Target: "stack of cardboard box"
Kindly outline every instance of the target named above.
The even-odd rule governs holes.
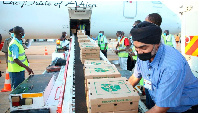
[[[87,82],[88,90],[86,93],[86,102],[88,109],[88,113],[132,113],[137,113],[138,111],[138,103],[140,98],[136,90],[133,88],[125,77],[120,77],[122,78],[114,78],[94,79],[88,79]]]
[[[97,64],[89,65],[85,64],[84,67],[85,83],[85,91],[89,90],[86,88],[88,88],[87,85],[87,80],[90,79],[94,79],[109,78],[117,78],[121,77],[121,75],[115,66],[116,65],[110,64],[106,64],[108,63],[104,62],[105,64],[102,63],[101,65],[96,65],[99,64],[99,62],[96,62]]]
[[[85,60],[100,60],[100,48],[96,45],[90,42],[81,42],[79,43],[80,49],[80,58],[82,63],[84,63]]]
[[[77,37],[79,37],[79,35],[85,35],[85,30],[77,30]]]

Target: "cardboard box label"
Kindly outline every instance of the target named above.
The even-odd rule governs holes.
[[[132,101],[132,99],[120,99],[116,100],[107,100],[101,102],[103,103],[114,103],[126,101]]]
[[[95,82],[94,83],[95,90],[97,95],[101,95],[105,94],[105,95],[109,93],[114,94],[120,94],[127,93],[131,93],[131,91],[127,85],[128,84],[125,84],[124,80],[119,80],[115,81],[107,81],[106,83],[98,82],[99,81]]]
[[[107,77],[93,77],[93,79],[97,79],[104,78],[115,78],[115,76],[111,77],[105,76]]]
[[[92,65],[101,65],[102,63],[95,62],[91,62]]]
[[[98,72],[106,72],[110,70],[108,69],[98,68],[94,68],[95,71]]]
[[[101,84],[101,88],[106,91],[108,92],[117,91],[120,89],[121,89],[119,85],[115,85],[107,84]]]

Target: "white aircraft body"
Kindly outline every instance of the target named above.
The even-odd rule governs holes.
[[[24,28],[25,32],[25,39],[57,39],[61,36],[63,31],[66,31],[69,36],[70,30],[74,27],[80,22],[86,24],[86,29],[87,35],[98,36],[99,31],[103,30],[105,35],[109,38],[116,38],[116,31],[125,31],[125,36],[129,36],[130,31],[135,21],[138,20],[144,21],[148,14],[155,13],[159,13],[162,17],[162,22],[161,27],[163,31],[168,29],[171,34],[176,34],[180,33],[181,29],[181,21],[178,15],[165,6],[162,2],[158,1],[97,1],[95,0],[91,1],[31,1],[0,1],[0,16],[1,14],[0,23],[0,33],[4,39],[10,37],[8,30],[16,26],[20,26]]]

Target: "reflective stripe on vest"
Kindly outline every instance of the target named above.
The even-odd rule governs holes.
[[[8,71],[11,72],[18,72],[26,70],[25,69],[25,68],[20,66],[16,63],[14,62],[11,51],[10,51],[8,47]],[[10,42],[9,47],[14,44],[17,45],[19,49],[19,53],[18,58],[21,62],[27,66],[28,66],[28,62],[25,54],[25,51],[22,45],[14,39]]]
[[[80,25],[80,30],[85,30],[85,25]]]
[[[104,36],[101,37],[101,39],[99,35],[98,37],[98,45],[100,46],[100,50],[104,50],[105,48]],[[106,49],[108,49],[108,45],[107,44]]]
[[[125,36],[119,43],[119,50],[126,49],[126,45],[125,47],[124,42],[126,38]],[[124,51],[120,52],[118,54],[119,57],[128,57],[128,52]]]
[[[168,45],[172,47],[173,47],[172,39],[172,35],[170,34],[167,36],[166,37],[163,33],[162,35],[164,42],[164,44]]]
[[[22,56],[26,54],[24,53],[20,54],[17,56]],[[7,55],[10,57],[12,57],[12,54]]]
[[[137,55],[133,56],[132,55],[133,60],[137,60]],[[135,50],[135,46],[133,46],[132,51],[134,54]]]

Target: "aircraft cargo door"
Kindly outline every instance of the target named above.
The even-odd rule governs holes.
[[[90,22],[91,18],[92,8],[87,8],[79,7],[77,8],[73,7],[69,7],[68,9],[69,13],[70,25],[70,35],[72,35],[72,33],[76,35],[77,30],[85,29],[86,33],[86,35],[90,35]]]

